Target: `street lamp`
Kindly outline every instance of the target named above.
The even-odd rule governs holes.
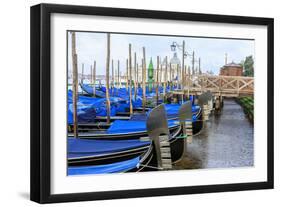
[[[176,49],[176,42],[173,42],[171,46],[170,44],[171,50],[171,51],[175,51]]]
[[[171,47],[171,51],[176,51],[176,47],[177,48],[182,51],[183,51],[184,58],[185,58],[189,55],[188,54],[185,50],[184,52],[183,49],[183,45],[178,44],[177,42],[173,42],[170,46]]]

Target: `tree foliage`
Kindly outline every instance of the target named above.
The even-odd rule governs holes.
[[[247,56],[244,61],[241,62],[242,66],[243,64],[244,69],[243,74],[244,72],[244,76],[248,76],[253,77],[254,75],[254,60],[252,56]]]

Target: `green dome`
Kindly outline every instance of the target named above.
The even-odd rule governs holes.
[[[177,53],[174,53],[173,57],[170,61],[171,64],[174,65],[181,65],[181,61],[180,60],[177,56]]]

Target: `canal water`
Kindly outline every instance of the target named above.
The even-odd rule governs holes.
[[[236,103],[234,99],[224,99],[224,106],[221,112],[216,115],[213,111],[210,116],[210,120],[206,122],[203,130],[198,135],[193,137],[192,143],[187,145],[187,152],[183,159],[174,166],[174,169],[195,169],[218,168],[240,167],[253,166],[254,164],[254,140],[253,133],[254,135],[253,124],[249,122],[249,121],[240,105]]]

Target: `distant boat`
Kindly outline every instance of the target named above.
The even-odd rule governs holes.
[[[79,102],[83,103],[85,105],[90,105],[96,108],[96,113],[97,119],[103,120],[102,117],[106,118],[107,113],[106,112],[106,99],[104,98],[98,98],[80,95],[78,97]],[[114,97],[110,97],[111,108],[111,112],[110,116],[119,116],[121,115],[122,117],[131,115],[127,113],[129,108],[129,104],[128,100],[126,100],[120,97],[116,97],[112,96]],[[165,107],[168,119],[176,119],[178,116],[178,111],[181,105],[182,104],[173,103],[171,104],[165,104]],[[201,110],[200,106],[194,105],[193,104],[192,109],[192,110],[194,114],[194,118],[195,120]],[[141,120],[146,118],[147,115],[138,113],[132,117],[129,118],[131,119],[135,119],[134,117],[140,118]],[[70,89],[68,92],[68,99],[71,103],[72,101],[72,92]],[[140,107],[140,103],[139,103],[133,107],[135,107],[135,109],[141,109],[142,112],[142,107]],[[153,109],[151,108],[146,108],[147,112]],[[123,91],[127,89],[123,88],[122,87]]]
[[[94,94],[93,86],[92,86],[88,84],[79,83],[80,87],[81,87],[82,91],[86,92],[88,95],[93,96]],[[106,98],[106,94],[103,92],[99,90],[96,90],[95,93],[95,97],[102,98]]]
[[[122,98],[122,99],[127,101],[128,106],[126,107],[129,107],[129,90],[126,88],[118,88],[114,87],[109,89],[110,96],[113,97],[117,97]],[[135,98],[134,92],[134,88],[132,88],[132,102],[133,108],[141,108],[142,106],[142,88],[138,88],[137,90],[136,99]],[[95,95],[93,93],[93,87],[90,85],[81,83],[79,84],[81,88],[87,95],[91,96]],[[97,87],[95,91],[96,97],[105,98],[106,96],[106,88],[103,86],[99,86],[101,87]],[[156,95],[156,91],[154,87],[150,92],[148,86],[146,89],[146,95],[147,99],[153,99]],[[163,93],[164,90],[162,86],[159,86],[158,90],[159,95]],[[170,86],[166,87],[166,92],[170,91]],[[159,99],[159,103],[163,103],[163,100]]]

